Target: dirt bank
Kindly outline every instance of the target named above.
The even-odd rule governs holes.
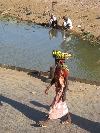
[[[53,7],[52,4],[52,0],[14,0],[1,0],[0,3],[0,11],[2,15],[6,15],[5,14],[15,17],[17,17],[22,20],[30,20],[37,23],[49,23],[49,19],[51,14],[53,14],[57,17],[59,26],[60,25],[62,25],[63,19],[62,20],[63,15],[65,15],[69,17],[72,20],[73,24],[73,28],[71,32],[76,32],[80,34],[84,33],[82,32],[87,32],[93,35],[99,39],[100,39],[100,1],[98,0],[65,0],[67,1],[61,0],[56,0],[57,2]],[[80,25],[80,29],[79,27]]]

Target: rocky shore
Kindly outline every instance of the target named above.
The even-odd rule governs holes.
[[[51,13],[52,14],[53,14],[57,17],[59,26],[61,26],[63,22],[63,21],[62,17],[65,15],[71,19],[73,23],[73,29],[71,30],[69,30],[69,32],[81,35],[87,39],[87,38],[92,42],[100,44],[100,1],[98,0],[65,0],[67,1],[61,0],[53,0],[55,1],[49,0],[51,1],[47,0],[16,0],[1,0],[0,3],[0,14],[4,16],[7,15],[17,18],[22,21],[25,20],[31,21],[42,25],[48,25]],[[52,3],[55,2],[54,4]]]

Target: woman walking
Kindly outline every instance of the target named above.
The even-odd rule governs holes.
[[[48,120],[53,119],[61,118],[61,117],[65,116],[66,118],[66,120],[62,121],[62,124],[69,123],[71,123],[71,119],[70,114],[69,114],[67,105],[65,101],[66,99],[66,93],[68,89],[68,73],[67,69],[63,67],[63,63],[65,62],[65,59],[59,59],[55,58],[55,62],[56,66],[55,70],[54,77],[49,85],[45,91],[45,95],[46,93],[47,95],[50,88],[54,83],[55,85],[55,87],[56,95],[51,105],[50,106],[50,111],[48,115],[47,116],[46,120],[43,122],[39,122],[39,126],[44,127],[46,127],[46,125],[48,121]]]

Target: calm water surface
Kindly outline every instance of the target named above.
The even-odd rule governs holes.
[[[7,64],[12,66],[16,66],[35,70],[48,71],[50,70],[50,66],[54,65],[54,60],[52,57],[52,50],[60,50],[64,52],[71,52],[73,56],[72,57],[72,58],[66,60],[66,64],[68,65],[69,69],[69,76],[97,81],[100,81],[100,46],[93,46],[88,42],[76,37],[72,35],[69,35],[63,31],[53,30],[49,28],[44,28],[40,26],[34,25],[36,24],[27,25],[26,23],[22,24],[17,24],[12,21],[8,22],[0,22],[0,63],[3,64]]]

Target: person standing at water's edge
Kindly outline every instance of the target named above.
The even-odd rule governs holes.
[[[71,123],[72,120],[71,119],[70,114],[69,114],[67,105],[65,101],[66,99],[66,93],[68,89],[68,71],[67,69],[63,67],[63,62],[64,64],[65,59],[55,58],[55,62],[56,66],[55,70],[54,77],[49,85],[45,91],[45,95],[46,93],[47,95],[50,88],[54,83],[55,85],[56,95],[51,105],[50,106],[50,111],[48,115],[47,116],[46,120],[43,122],[39,122],[39,124],[38,122],[39,126],[44,127],[46,127],[46,125],[48,121],[48,120],[53,119],[61,118],[61,117],[65,116],[66,118],[66,120],[62,121],[62,124],[69,123]]]

